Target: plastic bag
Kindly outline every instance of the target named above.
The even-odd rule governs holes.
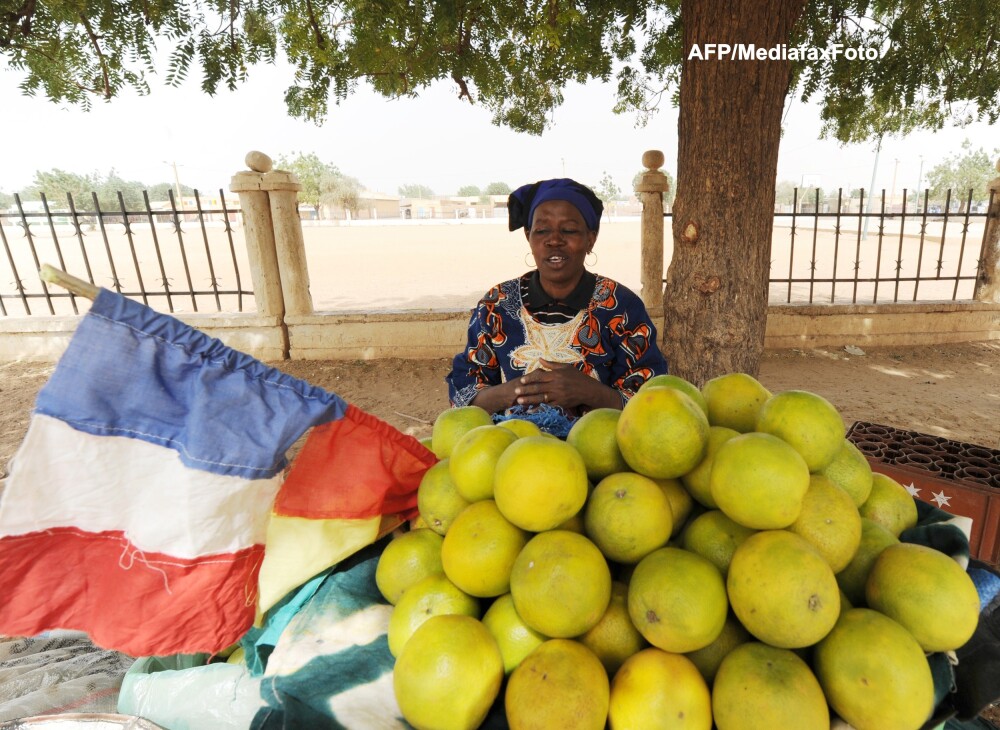
[[[262,706],[260,678],[251,677],[246,665],[223,663],[204,664],[205,656],[176,655],[171,657],[150,657],[139,659],[125,676],[119,696],[118,711],[124,714],[142,716],[170,730],[244,730],[250,726],[254,716]]]

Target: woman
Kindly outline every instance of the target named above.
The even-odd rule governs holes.
[[[508,203],[510,231],[523,227],[536,269],[492,288],[479,303],[471,318],[466,348],[454,357],[452,370],[447,379],[452,406],[476,405],[494,414],[494,421],[512,416],[527,417],[563,436],[573,418],[598,407],[621,408],[647,379],[667,371],[667,363],[656,345],[656,331],[639,297],[618,282],[585,270],[585,258],[594,250],[604,205],[589,188],[569,179],[554,179],[523,186],[511,193]]]

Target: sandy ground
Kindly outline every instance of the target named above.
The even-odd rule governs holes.
[[[525,272],[527,245],[521,231],[510,233],[504,221],[382,222],[378,225],[303,225],[303,237],[314,307],[319,311],[471,308],[489,286]],[[923,238],[904,227],[902,236],[897,221],[888,221],[880,236],[871,230],[865,239],[847,220],[836,238],[827,219],[818,228],[807,219],[797,221],[794,240],[787,219],[778,220],[772,238],[771,280],[794,279],[795,283],[772,283],[769,293],[770,302],[862,303],[970,298],[982,236],[982,225],[974,221],[965,235],[952,226],[942,242],[941,224],[931,222]],[[98,230],[73,238],[71,229],[57,230],[59,248],[46,228],[37,229],[34,241],[39,262],[60,266],[71,273],[109,287],[116,278],[125,292],[158,291],[148,302],[160,311],[217,311],[219,307],[213,294],[172,297],[169,307],[161,285],[167,279],[172,290],[190,288],[211,293],[213,280],[220,291],[252,290],[242,227],[233,228],[232,246],[220,223],[186,224],[183,230],[184,256],[172,227],[158,226],[155,244],[149,226],[135,225],[130,238],[120,224],[106,225],[107,247]],[[640,292],[640,223],[637,217],[603,221],[595,253],[599,259],[592,269]],[[41,294],[34,258],[19,229],[4,228],[13,248],[14,271],[6,257],[0,257],[0,292],[14,294],[8,283],[20,278],[29,294]],[[20,316],[25,310],[17,298],[5,300],[9,316]],[[223,294],[219,298],[223,312],[237,310],[236,296]],[[61,298],[52,306],[56,314],[72,314],[70,300]],[[32,313],[50,313],[41,298],[28,300]],[[856,265],[860,279],[882,278],[877,290],[872,282],[850,283]],[[665,237],[664,270],[672,254],[670,235]],[[916,276],[934,277],[940,267],[941,280],[905,281]],[[244,297],[243,311],[254,311],[253,297]],[[823,282],[809,284],[810,273]],[[133,259],[130,241],[137,250]],[[956,272],[963,277],[956,286]]]
[[[765,352],[759,378],[772,391],[796,388],[810,390],[826,397],[840,410],[847,428],[856,421],[882,424],[992,448],[1000,448],[1000,342],[923,347],[870,348],[862,355],[852,355],[841,349],[779,350]],[[419,437],[428,436],[435,416],[448,405],[444,377],[450,368],[449,360],[410,360],[391,359],[374,361],[293,361],[270,363],[283,370],[334,392],[403,431]],[[0,364],[0,473],[23,437],[36,393],[51,372],[52,364],[12,362]]]

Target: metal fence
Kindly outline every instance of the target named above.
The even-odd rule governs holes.
[[[52,263],[73,274],[169,312],[255,311],[245,243],[238,222],[239,211],[228,206],[220,189],[217,208],[204,208],[198,192],[186,207],[171,194],[165,207],[154,208],[144,192],[142,210],[128,210],[120,192],[116,209],[103,211],[95,193],[84,210],[67,194],[66,206],[55,210],[43,194],[40,203],[26,203],[16,196],[14,208],[0,214],[0,239],[5,255],[0,261],[0,316],[12,316],[78,313],[77,297],[46,285],[36,274],[41,263]],[[972,299],[985,254],[989,213],[974,209],[972,190],[959,206],[950,192],[942,205],[929,200],[925,191],[922,204],[908,211],[906,190],[900,204],[888,205],[884,191],[872,207],[861,191],[861,198],[845,201],[841,189],[835,201],[824,201],[832,210],[823,212],[819,191],[803,200],[796,189],[791,212],[775,212],[769,294],[771,303],[869,303]],[[992,210],[993,193],[985,210]]]
[[[13,207],[7,212],[0,211],[0,240],[5,254],[0,263],[0,316],[79,313],[77,296],[47,285],[36,276],[40,263],[51,263],[81,278],[169,312],[240,311],[255,309],[245,246],[233,225],[240,211],[227,207],[223,191],[219,190],[219,208],[206,208],[198,191],[194,191],[193,208],[178,202],[171,191],[166,206],[154,208],[144,191],[142,210],[128,209],[119,191],[116,210],[103,210],[95,192],[84,208],[68,193],[65,208],[54,209],[43,193],[39,204],[27,204],[16,194]]]
[[[868,201],[860,190],[860,199],[846,202],[840,189],[831,212],[799,213],[802,202],[796,189],[791,213],[775,213],[769,295],[772,302],[797,303],[876,303],[907,301],[972,300],[986,251],[989,212],[993,209],[994,191],[984,209],[978,210],[971,189],[960,205],[949,190],[943,205],[930,199],[925,190],[923,200],[908,211],[908,193],[904,189],[901,202],[888,207],[884,189],[877,200]],[[813,200],[806,203],[811,211],[821,211],[821,202],[818,189]]]

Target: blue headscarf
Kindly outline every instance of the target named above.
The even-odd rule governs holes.
[[[542,203],[554,200],[562,200],[570,203],[579,210],[589,230],[598,232],[604,205],[591,189],[569,178],[540,181],[520,187],[511,193],[508,200],[509,231],[513,231],[523,226],[530,230],[535,210]]]

